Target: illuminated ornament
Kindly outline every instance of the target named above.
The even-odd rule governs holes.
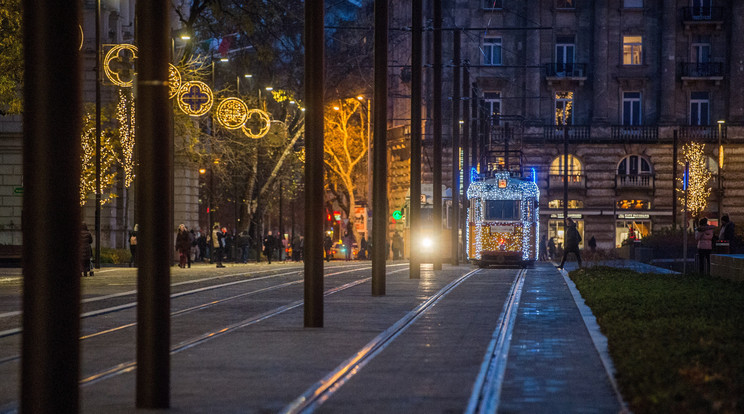
[[[169,76],[168,80],[169,86],[169,99],[175,97],[179,90],[181,86],[182,80],[180,73],[174,65],[169,63]]]
[[[129,44],[119,44],[110,49],[105,56],[103,64],[104,72],[109,80],[114,84],[121,87],[132,87],[135,72],[134,61],[137,57],[137,50],[136,46]]]
[[[80,37],[80,43],[79,50],[82,50],[84,42],[84,34],[83,30],[82,25],[79,24],[78,27],[79,27]]]
[[[228,129],[233,130],[241,128],[249,118],[247,105],[241,100],[237,98],[231,97],[221,101],[217,107],[216,112],[216,117],[220,125]]]
[[[178,104],[181,110],[188,115],[193,116],[201,116],[207,113],[211,108],[213,104],[213,94],[209,86],[202,82],[198,81],[190,81],[184,83],[179,90],[177,96]]]
[[[255,114],[258,118],[258,120],[261,125],[258,133],[254,133],[251,128],[244,125],[241,128],[245,135],[251,138],[257,139],[262,137],[268,134],[270,127],[271,120],[269,115],[267,112],[257,109],[252,109],[248,111],[248,120],[250,121]]]

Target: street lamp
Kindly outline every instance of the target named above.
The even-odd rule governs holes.
[[[722,143],[722,127],[725,123],[725,120],[717,120],[718,128],[718,175],[717,179],[718,185],[718,213],[719,221],[722,216],[722,199],[723,195],[722,180],[722,176],[724,160],[724,151]]]

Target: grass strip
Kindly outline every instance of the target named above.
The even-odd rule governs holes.
[[[691,275],[642,274],[631,270],[604,267],[575,270],[569,274],[597,319],[603,333],[608,339],[608,347],[616,369],[616,378],[625,399],[634,413],[744,413],[744,283]]]

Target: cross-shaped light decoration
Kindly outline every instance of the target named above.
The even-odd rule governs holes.
[[[190,81],[184,83],[179,90],[178,95],[178,104],[181,110],[188,115],[197,117],[206,114],[211,108],[213,104],[213,93],[207,84],[199,81]]]
[[[103,62],[104,72],[109,80],[114,84],[121,87],[132,87],[135,74],[135,69],[134,62],[137,57],[137,47],[130,44],[118,44],[109,50],[106,55]]]
[[[249,121],[252,125],[257,122],[251,122],[255,114],[258,119],[257,121],[259,130],[255,134],[250,126],[244,125],[241,128],[245,135],[251,138],[255,139],[259,139],[268,134],[271,124],[271,120],[270,116],[267,112],[257,109],[252,109],[248,111],[248,120],[246,121],[246,125]]]
[[[168,81],[169,85],[169,99],[170,99],[176,96],[181,86],[182,80],[180,73],[177,68],[173,64],[169,63],[169,77]]]

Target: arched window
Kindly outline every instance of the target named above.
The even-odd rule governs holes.
[[[622,159],[618,165],[617,174],[620,175],[629,175],[652,174],[652,167],[650,162],[645,157],[638,155],[629,155]]]
[[[568,175],[570,176],[583,175],[583,166],[581,162],[578,158],[571,154],[568,154]],[[560,155],[553,160],[550,167],[550,175],[564,175],[564,156]]]

